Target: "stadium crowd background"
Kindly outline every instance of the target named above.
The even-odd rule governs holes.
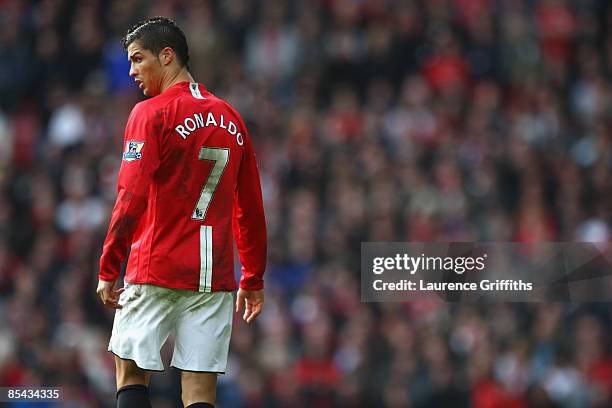
[[[265,311],[255,325],[248,328],[236,318],[227,375],[220,377],[218,406],[223,407],[554,407],[603,407],[612,405],[611,305],[607,304],[501,304],[489,306],[425,303],[361,304],[359,294],[359,254],[361,241],[608,241],[611,233],[612,8],[606,0],[362,0],[262,1],[0,0],[0,386],[62,385],[70,407],[106,407],[114,404],[114,364],[106,348],[113,316],[95,297],[98,261],[114,199],[125,122],[133,104],[142,98],[128,74],[129,65],[118,39],[139,18],[161,14],[175,19],[188,35],[193,76],[215,94],[228,99],[245,118],[258,155],[269,228],[269,260]],[[179,400],[177,372],[153,376],[152,391],[155,407],[173,407]],[[164,348],[166,365],[171,347]]]

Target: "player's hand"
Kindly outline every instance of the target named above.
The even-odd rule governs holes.
[[[254,320],[261,312],[263,307],[264,299],[264,290],[245,290],[240,288],[237,293],[236,306],[236,312],[241,312],[243,304],[246,307],[244,312],[243,319],[248,323]]]
[[[102,302],[106,306],[113,309],[122,309],[122,306],[118,303],[120,294],[124,291],[124,287],[114,290],[115,281],[107,281],[99,280],[97,289],[96,291]]]

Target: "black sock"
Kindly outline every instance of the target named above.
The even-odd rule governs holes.
[[[194,403],[184,408],[214,408],[214,405],[209,403],[201,402],[197,402],[199,403]]]
[[[128,385],[121,388],[117,391],[117,408],[151,408],[148,392],[148,388],[144,385],[140,384],[136,384],[132,385]]]

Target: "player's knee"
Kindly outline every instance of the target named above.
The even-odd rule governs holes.
[[[217,375],[212,373],[202,373],[182,372],[181,376],[182,400],[185,407],[195,403],[202,402],[212,404],[214,404],[216,399],[216,393]]]
[[[184,405],[186,407],[195,403],[199,402],[203,402],[207,403],[214,404],[216,400],[216,393],[214,389],[207,388],[203,387],[190,387],[192,388],[183,389],[182,391],[181,398]]]
[[[143,385],[148,386],[149,381],[149,377],[146,373],[132,372],[120,372],[118,371],[116,376],[117,384],[117,390],[125,386],[139,384]]]
[[[117,390],[125,386],[130,385],[139,384],[148,385],[150,375],[144,370],[138,367],[133,361],[120,359],[120,358],[115,357],[116,365],[116,370]]]

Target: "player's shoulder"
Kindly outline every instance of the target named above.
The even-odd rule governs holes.
[[[217,107],[223,110],[230,111],[239,121],[243,128],[244,127],[244,123],[242,118],[238,111],[231,105],[231,103],[224,99],[223,99],[208,91],[206,93],[206,98],[209,99],[212,107]]]
[[[157,111],[163,108],[168,102],[161,95],[157,95],[157,96],[140,101],[133,106],[132,112],[136,112],[142,114],[146,114]]]
[[[136,121],[149,121],[154,120],[159,121],[163,121],[163,110],[167,102],[157,96],[139,102],[135,104],[131,111],[130,116],[128,120],[131,122]]]

